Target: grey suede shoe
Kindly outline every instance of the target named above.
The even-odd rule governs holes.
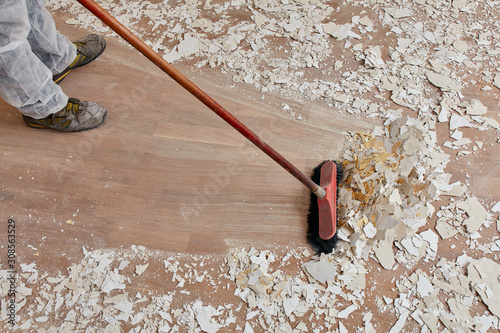
[[[77,56],[75,59],[63,72],[53,76],[54,82],[58,84],[62,82],[67,75],[74,69],[80,67],[89,63],[94,60],[100,55],[102,54],[106,46],[105,39],[101,35],[95,34],[91,34],[87,36],[74,43],[77,48]]]
[[[100,104],[93,102],[81,101],[75,98],[70,98],[65,108],[60,111],[50,115],[42,119],[36,119],[27,116],[23,116],[24,123],[33,128],[48,129],[53,129],[68,132],[78,132],[92,129],[97,127],[105,121],[107,116],[107,112]]]

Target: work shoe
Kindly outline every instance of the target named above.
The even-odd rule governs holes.
[[[68,132],[78,132],[92,129],[97,127],[105,121],[107,116],[107,112],[100,104],[92,102],[81,101],[75,98],[70,98],[65,108],[60,111],[50,115],[42,119],[36,119],[27,116],[23,116],[24,122],[29,126],[34,128],[49,129],[53,129]]]
[[[71,70],[80,67],[89,63],[94,60],[100,55],[102,54],[106,46],[105,39],[101,35],[95,34],[91,34],[87,36],[74,43],[77,48],[77,55],[74,61],[61,73],[54,75],[53,78],[54,82],[58,84],[61,83]]]

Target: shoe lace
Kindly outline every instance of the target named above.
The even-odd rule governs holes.
[[[65,112],[69,113],[76,114],[81,112],[80,107],[80,103],[77,103],[79,102],[69,100],[65,108]]]
[[[71,123],[71,119],[65,117],[67,114],[71,114],[75,115],[82,112],[80,109],[80,104],[78,100],[72,100],[71,97],[66,106],[61,110],[62,112],[55,113],[44,119],[49,125],[58,125],[62,127],[67,127]]]
[[[76,42],[74,43],[77,48],[77,59],[84,61],[88,55],[85,52],[85,43],[81,42]]]

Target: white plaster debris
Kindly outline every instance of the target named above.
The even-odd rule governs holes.
[[[478,116],[483,115],[487,113],[487,107],[481,103],[482,102],[477,99],[472,99],[469,104],[468,106],[467,104],[466,111],[467,115],[474,116]]]
[[[335,4],[324,1],[268,0],[249,1],[244,7],[236,1],[219,4],[199,0],[182,3],[130,1],[126,5],[117,5],[111,0],[101,5],[113,14],[132,23],[141,20],[152,22],[144,27],[134,27],[135,32],[170,62],[197,59],[196,67],[216,67],[231,75],[234,80],[250,84],[264,92],[274,92],[304,100],[319,99],[348,112],[376,114],[381,105],[377,98],[363,96],[365,92],[378,88],[381,93],[389,91],[394,102],[429,117],[440,115],[441,121],[445,121],[446,112],[455,112],[462,101],[461,88],[469,85],[466,78],[462,78],[460,72],[484,67],[489,61],[484,55],[487,50],[484,43],[475,45],[465,40],[477,40],[478,28],[471,15],[462,15],[461,19],[448,28],[450,17],[457,18],[457,9],[449,4],[424,4],[408,0],[403,7],[391,1],[383,3],[377,0],[351,1]],[[94,17],[70,0],[48,0],[47,5],[55,10],[63,10],[75,17],[72,21],[99,31],[109,31]],[[343,41],[349,57],[363,61],[364,66],[341,72],[347,58],[335,59],[332,51]],[[384,47],[374,44],[372,33],[388,31],[396,36],[397,44]],[[351,7],[364,6],[374,7],[369,15],[353,15],[349,21],[340,23],[338,13],[348,13]],[[429,19],[425,22],[415,18],[414,25],[406,21],[418,12],[427,14],[428,10],[447,19]],[[485,71],[481,75],[493,85],[498,83],[500,75]],[[430,85],[436,86],[444,92],[441,101],[431,95]],[[367,100],[371,108],[358,108],[354,103],[359,98]],[[496,35],[482,33],[479,40],[491,42]],[[471,107],[469,112],[483,114],[483,108]],[[276,48],[265,46],[280,40],[285,41]],[[317,75],[333,77],[329,80],[318,80]],[[481,4],[485,11],[489,13],[489,4]],[[243,15],[234,16],[235,9]],[[333,62],[335,73],[330,67]]]
[[[495,316],[500,317],[500,300],[498,296],[500,292],[500,283],[499,279],[500,275],[500,265],[492,260],[487,258],[483,258],[481,259],[473,260],[467,267],[468,273],[473,285],[473,286],[480,296],[483,301],[488,307],[488,308]]]
[[[486,220],[487,216],[487,212],[479,201],[476,197],[471,197],[466,200],[458,202],[456,203],[456,207],[466,212],[468,216],[463,222],[466,228],[469,233],[473,233],[477,231]]]
[[[144,273],[147,268],[148,268],[149,264],[146,264],[142,265],[136,265],[135,269],[135,273],[139,276],[140,276]]]
[[[500,213],[500,201],[498,202],[496,202],[491,209],[492,212],[496,213]]]
[[[399,317],[399,318],[395,324],[389,331],[389,333],[399,333],[405,326],[406,321],[409,315],[409,311],[403,311]]]
[[[227,256],[227,279],[221,284],[234,286],[234,294],[249,307],[234,330],[248,333],[263,330],[278,332],[303,331],[305,325],[312,331],[349,331],[339,319],[364,311],[363,304],[367,296],[365,263],[373,257],[386,270],[415,267],[423,260],[431,265],[429,271],[399,276],[394,281],[398,294],[394,300],[386,297],[382,303],[395,317],[391,332],[399,332],[411,321],[418,323],[423,331],[485,331],[499,329],[498,301],[492,295],[499,294],[497,264],[491,259],[475,259],[487,254],[498,262],[500,242],[499,238],[480,239],[493,222],[484,207],[497,214],[500,209],[498,202],[492,206],[467,192],[467,183],[449,183],[451,176],[444,171],[451,158],[436,143],[436,125],[447,124],[452,140],[442,146],[458,151],[458,159],[489,146],[482,143],[474,151],[471,133],[487,130],[498,131],[500,126],[493,112],[478,99],[464,98],[465,89],[478,85],[491,92],[500,87],[496,7],[499,1],[406,1],[350,0],[340,3],[312,0],[205,1],[161,2],[107,0],[100,4],[130,26],[169,62],[192,60],[197,68],[218,68],[236,81],[251,85],[265,93],[275,93],[305,101],[319,100],[336,109],[356,115],[380,118],[385,123],[370,133],[351,133],[352,149],[344,155],[346,187],[341,188],[340,215],[346,217],[338,236],[342,239],[335,255],[316,257],[311,260],[302,252],[289,252],[293,256],[309,260],[291,275],[271,266],[284,259],[269,251],[233,250]],[[198,300],[175,309],[170,306],[175,297],[189,294],[189,285],[203,282],[220,285],[221,277],[181,266],[177,257],[162,259],[174,292],[164,295],[128,296],[132,280],[139,279],[149,263],[143,258],[117,257],[115,252],[84,251],[85,259],[71,267],[67,273],[54,276],[37,273],[36,265],[22,272],[24,279],[18,289],[23,310],[34,320],[24,319],[22,328],[48,332],[55,312],[63,320],[61,330],[73,331],[90,320],[101,320],[103,330],[118,331],[121,324],[128,322],[135,326],[133,332],[155,328],[162,332],[177,332],[181,326],[194,331],[217,331],[231,325],[236,315],[221,304]],[[72,16],[65,23],[82,25],[101,32],[110,32],[75,2],[68,0],[47,0],[47,4],[53,11],[60,10]],[[439,249],[460,237],[465,239],[466,250],[479,251],[450,261],[439,256]],[[479,302],[485,303],[489,312],[471,314],[470,307]],[[432,204],[445,195],[452,202],[436,210]],[[395,41],[378,45],[374,33],[384,34]],[[428,218],[437,216],[435,232],[428,228]],[[69,310],[78,295],[82,308]],[[147,249],[133,246],[132,251],[138,256]],[[152,22],[144,28],[136,24],[140,19]],[[403,110],[394,110],[394,104],[413,115],[402,117]],[[5,320],[5,306],[0,305],[0,319]],[[37,295],[44,305],[33,303],[32,295]],[[340,58],[331,51],[339,48],[344,49]],[[314,327],[310,317],[325,324]],[[486,15],[478,20],[476,12]],[[500,219],[495,223],[500,232]],[[2,294],[7,289],[2,281]]]

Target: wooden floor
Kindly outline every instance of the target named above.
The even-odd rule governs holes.
[[[116,248],[143,245],[150,249],[170,252],[225,255],[230,247],[254,247],[271,249],[282,246],[305,246],[306,219],[310,191],[136,51],[109,37],[107,50],[99,59],[86,67],[75,70],[61,85],[68,96],[99,102],[108,110],[108,121],[97,129],[79,134],[27,128],[17,110],[0,100],[0,164],[0,219],[2,226],[10,218],[17,222],[18,261],[28,263],[36,261],[39,267],[50,267],[63,271],[69,264],[82,257],[82,249]],[[302,104],[280,97],[267,95],[238,84],[216,71],[192,72],[188,66],[179,66],[180,70],[306,174],[325,159],[339,159],[346,148],[346,132],[356,130],[370,131],[376,121],[339,113],[312,102]],[[475,195],[490,202],[500,200],[498,189],[500,170],[498,136],[492,131],[485,133],[464,130],[468,138],[484,142],[489,147],[478,155],[451,161],[448,172],[452,173],[452,181],[460,180],[467,183]],[[58,28],[73,41],[90,32],[58,22]],[[393,285],[384,285],[377,270],[378,265],[373,263],[367,280],[378,281],[377,287],[390,293]],[[438,126],[439,143],[448,140],[449,129],[443,124]],[[303,117],[299,121],[280,108],[285,102]],[[498,106],[498,95],[492,95],[488,106],[491,110]],[[457,254],[446,247],[440,247],[441,255],[452,257]],[[395,319],[376,318],[389,329]],[[377,313],[377,305],[373,298],[364,305]],[[467,97],[476,96],[477,91],[467,91]],[[0,236],[0,245],[5,244],[5,237]]]
[[[305,244],[306,215],[309,203],[309,192],[304,186],[135,50],[110,37],[106,51],[96,62],[76,70],[61,84],[68,96],[100,102],[109,112],[107,122],[98,129],[80,133],[65,133],[49,130],[35,130],[25,126],[18,110],[0,101],[0,111],[4,120],[0,123],[2,172],[0,180],[0,220],[15,219],[19,224],[19,242],[42,248],[40,255],[51,261],[60,259],[59,253],[76,256],[83,246],[90,248],[142,245],[159,250],[194,253],[226,253],[229,247],[262,244],[269,246]],[[324,159],[339,159],[345,146],[345,130],[370,129],[371,123],[321,108],[294,104],[294,110],[301,113],[303,119],[299,121],[281,111],[282,99],[261,94],[236,85],[217,73],[190,73],[189,68],[185,74],[273,147],[307,174]],[[85,35],[87,31],[72,30],[71,26],[62,25],[60,29],[73,41]]]

